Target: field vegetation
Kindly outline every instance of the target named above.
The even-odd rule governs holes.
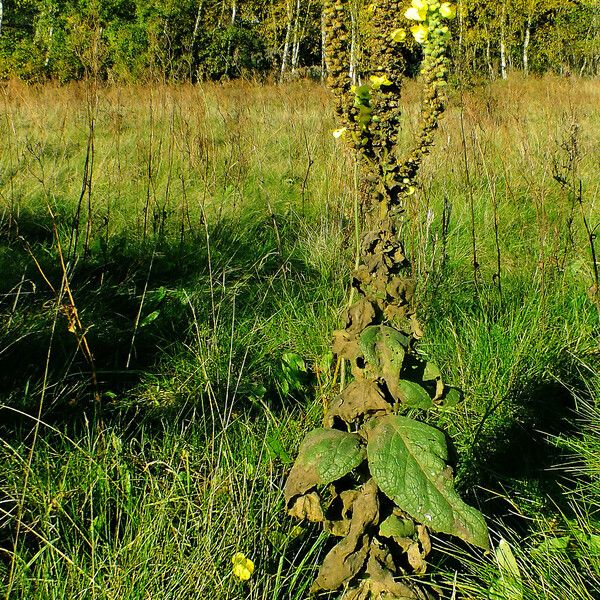
[[[331,540],[315,528],[286,517],[282,489],[301,438],[322,419],[323,407],[339,391],[341,367],[330,352],[331,337],[349,300],[357,232],[363,221],[352,155],[331,134],[336,127],[330,94],[317,83],[302,80],[280,84],[225,83],[105,86],[92,79],[61,86],[7,82],[1,87],[0,156],[0,593],[5,598],[95,598],[302,599]],[[600,83],[575,77],[524,78],[515,73],[506,80],[454,88],[433,151],[426,159],[408,211],[412,218],[404,234],[418,282],[416,305],[426,334],[419,347],[465,395],[454,412],[436,411],[427,417],[450,433],[458,490],[486,516],[497,553],[477,553],[442,536],[435,538],[427,578],[448,598],[597,598],[600,591],[600,390],[598,270]],[[419,89],[407,84],[401,137],[408,145],[418,127]],[[231,558],[237,551],[252,559],[257,567],[249,581],[241,582],[231,575]]]

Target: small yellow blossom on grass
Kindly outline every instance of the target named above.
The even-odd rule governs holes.
[[[390,38],[392,42],[398,43],[403,42],[406,38],[406,34],[407,36],[405,29],[400,28],[395,30],[390,34]]]
[[[411,27],[411,32],[416,41],[421,44],[425,42],[427,39],[429,31],[428,27],[424,25],[416,25]]]
[[[233,575],[243,581],[249,580],[254,571],[254,565],[253,561],[245,557],[243,553],[238,552],[232,557],[233,569]]]
[[[333,137],[337,139],[343,137],[347,129],[346,127],[342,127],[344,128],[337,129],[332,132]]]
[[[455,18],[456,14],[456,6],[449,2],[443,2],[440,7],[439,11],[441,16],[444,18],[451,19]]]
[[[428,9],[429,2],[426,0],[411,0],[411,6],[417,9],[418,10],[423,10],[427,11]]]
[[[392,81],[388,77],[387,75],[378,76],[372,75],[370,79],[372,89],[377,90],[383,86],[387,86],[392,85]]]
[[[420,21],[424,21],[427,16],[427,8],[422,9],[418,9],[414,7],[409,7],[404,14],[405,17],[410,20]]]

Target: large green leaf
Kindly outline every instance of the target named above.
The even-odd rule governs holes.
[[[487,527],[482,515],[475,509],[465,504],[454,489],[451,469],[446,464],[448,453],[443,433],[432,427],[409,418],[395,415],[388,415],[371,421],[366,430],[368,442],[367,453],[370,471],[380,489],[404,511],[433,530],[457,536],[468,542],[484,548],[488,547]]]
[[[294,497],[305,493],[316,485],[325,485],[341,478],[359,465],[365,459],[365,450],[362,439],[358,435],[333,429],[319,428],[308,433],[300,446],[298,456],[287,480],[284,491],[287,502]]]

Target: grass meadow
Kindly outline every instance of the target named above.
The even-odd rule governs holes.
[[[361,223],[353,157],[331,133],[336,127],[329,92],[314,82],[273,85],[237,82],[225,84],[98,87],[92,83],[38,87],[12,82],[2,84],[0,123],[0,597],[8,599],[304,599],[330,541],[315,528],[286,516],[281,488],[303,434],[320,421],[323,406],[340,388],[340,370],[328,349],[348,300],[357,228]],[[442,536],[436,539],[427,577],[445,599],[600,598],[600,388],[598,246],[594,235],[600,230],[600,82],[570,78],[525,79],[515,76],[506,81],[452,91],[448,109],[409,206],[404,235],[417,281],[419,315],[425,329],[420,352],[438,363],[448,383],[462,388],[465,397],[453,412],[439,411],[428,417],[448,430],[455,456],[455,472],[461,495],[485,513],[494,542],[509,541],[512,559],[474,552]],[[405,92],[405,120],[401,132],[407,148],[418,125],[419,88],[410,83]],[[242,584],[231,575],[231,556],[241,551],[257,564],[253,577]]]

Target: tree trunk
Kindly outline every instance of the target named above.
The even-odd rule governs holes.
[[[503,2],[501,16],[500,39],[500,59],[501,75],[502,79],[507,79],[507,66],[506,57],[505,34],[505,26],[506,14],[505,5]]]
[[[232,50],[232,37],[228,36],[226,55],[226,65],[225,74],[228,78],[231,73],[230,69],[232,65],[233,61]],[[231,7],[231,21],[230,23],[233,28],[234,27],[237,14],[237,4],[236,0],[232,0]]]
[[[3,11],[3,2],[4,1],[0,0],[0,36],[2,32]]]
[[[586,71],[590,58],[591,56],[591,61],[589,73],[590,76],[594,76],[594,72],[597,77],[597,67],[595,70],[594,66],[595,58],[597,59],[599,57],[588,51],[585,55],[583,60],[582,65],[579,71],[579,76],[583,77]],[[597,18],[600,13],[600,9],[596,11],[595,10],[592,20],[588,29],[585,38],[586,40],[590,39],[590,35],[597,30]]]
[[[194,48],[195,44],[197,38],[203,10],[204,0],[200,0],[197,12],[194,26],[191,46]]]
[[[485,28],[486,42],[486,59],[489,76],[491,80],[495,79],[495,75],[494,68],[492,63],[491,54],[491,36],[486,26]]]
[[[193,72],[195,65],[195,59],[194,54],[200,25],[202,18],[204,0],[200,0],[196,16],[190,47],[190,56],[189,60],[190,72],[190,79],[192,79],[198,74]]]
[[[291,70],[293,74],[297,70],[299,62],[300,40],[301,40],[300,21],[301,5],[300,0],[296,0],[296,5],[294,22],[293,33],[293,39],[291,55]]]
[[[51,24],[49,31],[48,43],[46,56],[44,64],[45,67],[49,66],[51,51],[53,35],[53,27]]]
[[[327,77],[326,66],[326,29],[325,24],[324,11],[322,11],[321,16],[321,82],[325,81]]]
[[[505,40],[501,39],[500,44],[500,61],[501,73],[502,79],[507,79],[506,56],[506,51],[504,41]]]
[[[293,22],[293,6],[290,0],[288,0],[287,5],[287,22],[285,39],[283,51],[282,55],[281,72],[282,77],[287,70],[290,50],[290,44],[292,32]]]
[[[523,49],[523,70],[525,75],[528,75],[528,47],[530,42],[531,20],[531,15],[529,15],[527,19],[526,27],[524,36]]]

